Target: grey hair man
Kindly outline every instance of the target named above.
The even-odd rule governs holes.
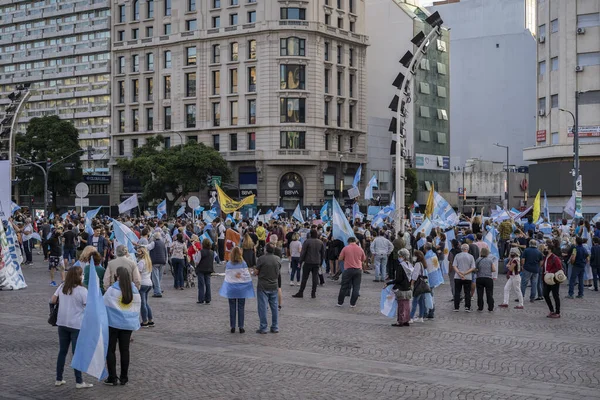
[[[472,274],[476,269],[475,261],[473,257],[469,252],[469,244],[461,244],[461,252],[455,256],[452,265],[455,272],[454,281],[455,286],[454,295],[454,311],[458,313],[460,305],[460,299],[461,293],[464,289],[465,307],[465,312],[471,312],[471,294]]]
[[[163,238],[162,232],[155,232],[153,235],[153,239],[149,244],[145,246],[148,250],[152,264],[152,272],[151,277],[153,285],[153,297],[163,297],[161,286],[161,283],[165,267],[168,261],[168,253],[167,246]]]
[[[127,247],[123,245],[119,245],[116,249],[116,258],[108,262],[108,265],[103,278],[104,288],[107,288],[114,284],[116,280],[116,272],[119,267],[125,267],[129,272],[133,282],[138,290],[141,285],[141,276],[136,264],[130,256]]]

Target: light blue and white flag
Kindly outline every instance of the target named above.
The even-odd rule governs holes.
[[[14,202],[12,201],[11,201],[11,213],[13,214],[20,209],[22,208]]]
[[[422,232],[427,236],[428,236],[433,228],[433,225],[429,218],[425,218],[424,222],[413,232],[414,237],[417,237],[418,234]]]
[[[413,208],[416,209],[414,210],[419,209],[419,202],[418,204],[415,200],[413,203]]]
[[[167,210],[166,199],[164,200],[158,204],[157,209],[157,215],[158,219],[162,219],[163,216],[167,214]]]
[[[575,192],[573,192],[564,209],[564,212],[572,217],[574,217],[576,212],[576,207]]]
[[[131,196],[118,205],[119,213],[120,214],[122,214],[126,212],[139,206],[138,197],[137,198],[137,193],[136,193]]]
[[[139,292],[132,282],[133,300],[130,304],[123,304],[121,291],[118,280],[109,288],[107,290],[104,296],[104,304],[106,307],[107,316],[109,325],[120,329],[129,330],[138,330],[140,327],[140,318],[141,298]]]
[[[369,181],[366,188],[365,189],[365,193],[364,197],[367,201],[373,198],[373,188],[378,187],[378,183],[377,180],[376,175],[373,175],[371,179]]]
[[[452,248],[452,241],[456,238],[454,230],[450,230],[446,232],[445,233],[446,239],[445,244],[444,251],[443,249],[444,256],[444,260],[442,263],[442,274],[447,275],[449,271],[450,266],[449,265],[449,258],[448,260],[449,253]],[[453,284],[453,282],[449,283]]]
[[[204,211],[204,207],[200,206],[199,206],[195,208],[194,211],[195,216],[201,215],[202,211]]]
[[[66,218],[68,214],[68,212],[64,212],[66,213],[61,214],[61,219],[64,221]]]
[[[436,254],[433,250],[429,250],[425,255],[426,266],[428,275],[429,284],[431,288],[435,288],[439,286],[444,283],[443,274]]]
[[[258,218],[261,212],[260,210],[260,208],[255,216],[254,216],[252,224],[253,225],[255,226],[257,224]]]
[[[329,220],[328,211],[328,207],[329,203],[327,200],[321,208],[320,213],[320,217],[323,221],[327,221]]]
[[[133,231],[128,227],[122,223],[116,220],[112,219],[113,227],[114,240],[114,244],[115,250],[118,245],[125,245],[129,252],[129,256],[135,263],[135,256],[136,252],[134,246],[139,240]]]
[[[294,211],[292,215],[292,217],[301,223],[304,224],[304,222],[305,222],[300,209],[300,205],[298,204]]]
[[[359,204],[358,203],[354,203],[353,206],[353,218],[354,220],[359,219],[362,221],[364,218],[364,214],[360,212]]]
[[[273,216],[273,212],[272,209],[270,209],[266,212],[265,217],[266,221],[270,221],[271,220]]]
[[[434,206],[433,215],[438,216],[441,220],[446,222],[446,226],[452,226],[458,224],[459,220],[458,216],[452,207],[438,192],[434,192]]]
[[[97,378],[99,381],[105,379],[108,375],[106,368],[106,358],[108,349],[109,335],[109,329],[107,311],[100,289],[99,278],[96,272],[93,257],[90,260],[88,291],[86,305],[80,330],[77,341],[77,345],[71,364],[72,368],[84,372]]]
[[[96,217],[99,212],[100,212],[101,208],[101,207],[96,208],[98,209],[91,210],[86,212],[86,218],[88,218],[91,220]]]
[[[389,318],[397,318],[397,308],[398,306],[395,294],[392,290],[392,284],[385,287],[387,288],[382,289],[380,299],[380,312],[384,315]]]
[[[54,213],[52,212],[49,217],[50,220],[53,220],[55,217]]]
[[[178,210],[176,214],[177,217],[179,217],[185,213],[186,207],[183,203],[180,208]]]
[[[354,175],[353,185],[351,185],[355,188],[358,188],[361,177],[362,169],[362,163],[357,170],[355,176]]]
[[[423,237],[417,241],[417,249],[421,249],[427,242],[427,241],[426,237]]]
[[[543,213],[544,219],[545,217],[547,221],[550,221],[549,210],[548,202],[547,200],[546,193],[544,190],[544,196],[543,209]]]
[[[236,299],[245,298],[254,298],[255,296],[252,280],[247,264],[243,262],[235,264],[228,262],[226,266],[224,281],[219,291],[220,296],[231,299],[238,298]]]
[[[284,208],[280,206],[278,206],[274,211],[272,217],[272,218],[277,219],[279,218],[279,215],[285,212]]]
[[[235,223],[231,214],[227,214],[225,221],[226,223],[229,222],[230,224],[234,224]]]
[[[332,199],[332,219],[333,223],[332,228],[332,235],[333,239],[338,239],[344,243],[344,245],[348,245],[348,237],[355,237],[354,233],[339,204],[335,198]]]
[[[600,221],[600,213],[596,214],[591,220],[590,223],[594,225],[596,224],[596,222]]]
[[[208,239],[211,243],[212,244],[214,243],[212,239],[208,233],[208,232],[205,231],[199,238],[200,242],[202,242],[205,240],[203,239]]]

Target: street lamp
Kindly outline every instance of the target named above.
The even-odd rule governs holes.
[[[506,150],[506,184],[505,188],[506,204],[506,209],[510,208],[509,200],[510,202],[510,197],[509,170],[509,146],[502,145],[497,143],[494,143],[495,146],[505,148]]]
[[[574,168],[573,173],[574,177],[573,184],[573,190],[577,191],[579,189],[577,183],[579,179],[580,172],[579,151],[579,142],[578,119],[578,115],[579,99],[581,94],[585,93],[585,91],[575,91],[575,114],[568,110],[561,108],[558,110],[569,113],[573,119],[573,142],[574,164]]]

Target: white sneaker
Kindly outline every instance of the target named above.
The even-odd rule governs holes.
[[[337,308],[338,307],[342,307],[342,304],[336,303]]]
[[[350,305],[350,308],[354,308],[357,306],[355,305]]]
[[[290,283],[290,286],[294,286],[294,282],[292,280]]]
[[[76,389],[80,389],[89,388],[93,387],[93,384],[89,384],[84,382],[82,383],[77,383],[76,385]]]
[[[59,380],[55,381],[55,386],[58,386],[56,387],[66,384],[66,381],[62,380],[63,381],[57,381]]]
[[[424,321],[424,319],[422,318],[418,318],[414,321],[417,322],[423,323]]]
[[[414,319],[410,319],[409,322],[411,324],[415,322],[415,320]]]

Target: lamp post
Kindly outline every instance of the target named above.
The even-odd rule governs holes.
[[[573,152],[574,156],[573,167],[573,177],[574,175],[573,184],[573,190],[578,191],[577,183],[580,174],[579,169],[580,169],[579,154],[579,143],[578,120],[578,115],[579,99],[581,94],[586,93],[583,91],[575,91],[575,114],[568,110],[561,108],[558,110],[569,113],[573,119]]]
[[[510,209],[510,183],[509,178],[510,174],[509,167],[509,146],[502,145],[497,143],[494,143],[495,146],[505,148],[506,150],[506,185],[505,189],[506,203],[506,209]]]

